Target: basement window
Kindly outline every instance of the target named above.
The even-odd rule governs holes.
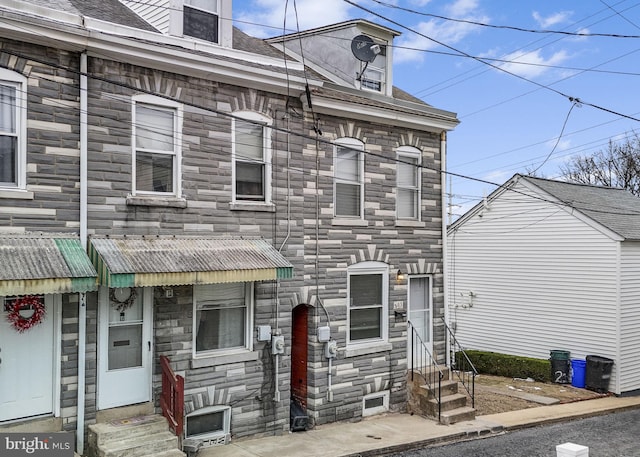
[[[215,445],[226,444],[229,440],[231,417],[231,406],[216,405],[199,409],[188,414],[185,421],[185,438],[195,440],[201,443],[201,446],[206,447]]]
[[[362,410],[362,416],[365,417],[383,413],[389,411],[389,391],[382,392],[378,392],[367,395],[363,397]]]

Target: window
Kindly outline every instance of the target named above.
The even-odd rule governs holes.
[[[364,148],[362,143],[356,139],[345,138],[336,141],[335,151],[334,172],[334,200],[335,216],[340,217],[363,217],[363,206],[364,168],[363,153],[361,152]]]
[[[185,437],[190,438],[197,439],[206,447],[213,445],[226,444],[229,438],[231,418],[231,407],[222,405],[216,405],[200,409],[186,415],[185,419]]]
[[[194,328],[195,350],[196,355],[233,350],[251,350],[252,338],[252,283],[226,283],[222,284],[196,285],[194,292],[194,304],[195,308],[194,317]]]
[[[26,78],[19,74],[8,70],[0,69],[0,188],[22,190],[26,189],[26,105],[25,100]]]
[[[242,113],[237,115],[245,119],[233,118],[233,148],[234,200],[237,201],[270,203],[271,160],[270,141],[270,130],[266,125],[270,123],[267,118],[256,113]]]
[[[348,270],[348,343],[361,343],[383,341],[387,339],[388,303],[388,265],[378,262],[364,262],[351,266]]]
[[[397,219],[419,219],[420,197],[420,178],[421,174],[420,163],[420,151],[414,148],[406,147],[398,149],[397,156],[397,215]]]
[[[153,96],[140,96],[134,98],[133,126],[134,146],[133,172],[134,194],[168,194],[180,196],[179,176],[181,145],[182,113],[181,105]]]
[[[378,392],[366,395],[363,397],[363,401],[362,416],[365,417],[383,413],[389,411],[389,391],[385,391],[381,392]]]
[[[192,37],[215,43],[219,43],[219,9],[218,0],[184,0],[183,23],[183,34]]]
[[[361,79],[361,88],[368,89],[379,92],[382,92],[383,87],[384,74],[384,70],[371,67],[368,67],[364,72],[363,76]]]

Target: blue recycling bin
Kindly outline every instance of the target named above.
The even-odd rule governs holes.
[[[572,386],[580,388],[585,388],[586,370],[586,360],[578,359],[571,359],[571,365],[572,373],[571,382]]]

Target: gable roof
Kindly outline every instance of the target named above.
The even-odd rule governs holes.
[[[598,223],[628,240],[640,240],[640,198],[624,189],[572,183],[531,177],[520,176],[520,178],[534,185]]]
[[[486,198],[486,202],[490,202],[511,189],[520,181],[541,191],[549,196],[549,203],[559,203],[586,217],[602,227],[618,235],[625,240],[640,240],[640,197],[635,196],[625,189],[574,183],[527,176],[516,174],[504,184],[500,186]],[[483,200],[449,226],[448,232],[455,230],[472,216],[482,210],[486,204]]]

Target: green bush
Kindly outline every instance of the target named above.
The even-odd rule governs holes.
[[[479,373],[514,378],[531,378],[537,381],[546,382],[551,382],[551,366],[549,360],[540,359],[509,355],[505,354],[473,350],[466,351],[466,353],[478,372]],[[462,353],[456,353],[457,366],[464,366],[461,359]]]

